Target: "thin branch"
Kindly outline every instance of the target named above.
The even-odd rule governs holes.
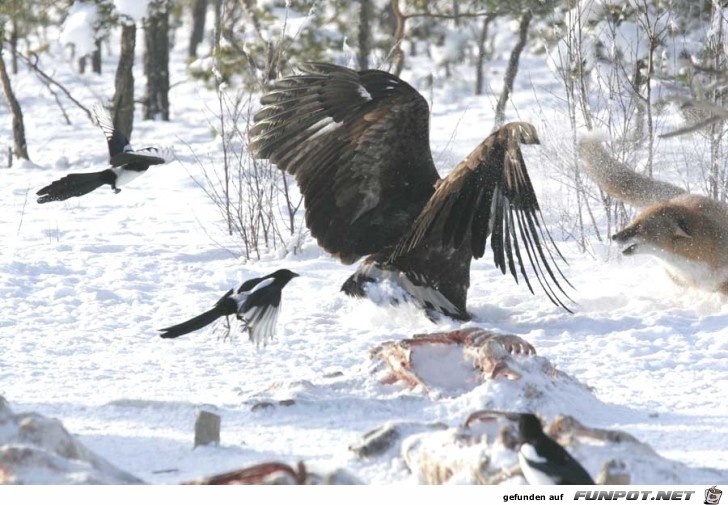
[[[660,138],[669,138],[687,134],[695,132],[722,120],[728,119],[728,113],[721,116],[717,115],[712,116],[706,119],[685,127],[680,128],[671,132],[659,135]]]
[[[416,12],[407,14],[403,14],[404,19],[408,19],[420,17],[424,17],[440,19],[450,19],[473,18],[484,17],[488,16],[493,17],[512,14],[512,11],[503,10],[505,11],[481,11],[452,14],[448,14],[428,12]]]
[[[91,111],[74,98],[68,90],[61,84],[55,80],[38,67],[37,63],[38,59],[36,54],[35,56],[35,62],[21,53],[16,51],[16,55],[22,60],[43,79],[49,83],[58,87],[66,96],[69,99],[86,113],[89,119],[93,124],[94,120],[94,117]]]

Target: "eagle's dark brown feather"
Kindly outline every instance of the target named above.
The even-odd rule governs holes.
[[[330,64],[305,64],[303,74],[282,78],[261,100],[263,105],[250,132],[250,149],[258,158],[266,158],[295,177],[304,196],[307,226],[322,247],[347,264],[370,255],[343,287],[348,294],[363,295],[367,283],[389,280],[399,285],[423,307],[466,320],[466,299],[471,259],[482,257],[489,236],[496,266],[519,280],[519,271],[532,292],[526,262],[551,301],[569,311],[562,299],[568,298],[560,283],[561,274],[550,251],[556,248],[542,223],[539,206],[519,146],[539,142],[534,126],[521,122],[506,124],[483,141],[447,178],[441,180],[435,169],[429,145],[429,109],[424,98],[406,82],[381,70],[355,71]]]
[[[467,238],[474,258],[482,258],[489,235],[496,266],[504,273],[508,270],[518,282],[518,270],[531,291],[533,291],[521,250],[525,250],[529,262],[533,268],[533,273],[552,302],[569,310],[556,292],[568,297],[560,286],[559,277],[568,283],[555,265],[555,273],[550,264],[553,260],[544,244],[554,245],[543,224],[536,195],[527,172],[519,144],[538,144],[539,140],[534,127],[526,122],[514,122],[503,126],[488,137],[440,183],[407,234],[396,246],[390,260],[413,250],[440,225],[443,246],[459,250]]]
[[[405,232],[433,191],[433,186],[438,177],[429,148],[429,111],[425,99],[405,82],[381,71],[356,72],[339,66],[323,64],[309,64],[304,67],[306,74],[287,77],[276,82],[272,91],[261,100],[264,106],[255,116],[255,124],[251,130],[251,149],[259,158],[266,158],[296,177],[305,201],[307,225],[322,247],[348,264],[365,255],[377,252],[397,241]],[[421,139],[413,144],[411,138]]]

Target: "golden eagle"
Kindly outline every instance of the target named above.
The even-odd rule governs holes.
[[[395,76],[380,70],[356,71],[332,64],[308,63],[300,67],[302,73],[277,80],[263,97],[250,132],[250,149],[256,158],[267,159],[296,178],[304,199],[306,224],[321,247],[348,265],[367,256],[341,289],[349,295],[377,297],[370,292],[371,284],[389,281],[399,287],[400,297],[392,295],[391,302],[404,298],[417,303],[434,319],[439,312],[460,320],[470,319],[466,309],[471,258],[482,258],[489,235],[495,263],[504,274],[507,269],[518,282],[518,270],[533,293],[525,265],[527,261],[546,295],[555,304],[570,312],[563,298],[570,300],[559,280],[567,281],[556,264],[551,249],[562,257],[542,223],[542,216],[520,149],[520,144],[539,144],[535,128],[527,122],[508,123],[490,135],[445,178],[438,176],[429,146],[429,109],[426,100],[412,86]]]

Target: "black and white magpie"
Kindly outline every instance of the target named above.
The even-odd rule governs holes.
[[[135,151],[126,136],[114,127],[112,120],[107,109],[100,105],[96,105],[93,109],[96,118],[106,137],[109,151],[109,163],[111,167],[101,171],[85,173],[72,173],[65,176],[40,189],[36,194],[40,196],[37,203],[44,203],[52,201],[63,201],[75,196],[81,196],[91,192],[105,184],[109,184],[116,194],[120,191],[119,186],[124,185],[142,174],[152,165],[164,164],[173,160],[174,154],[171,148],[146,147]]]
[[[518,415],[518,427],[522,444],[519,450],[519,464],[525,478],[532,485],[579,485],[594,484],[593,480],[583,467],[558,443],[543,432],[541,423],[535,415],[528,413]]]
[[[281,292],[290,280],[300,275],[286,269],[280,269],[268,275],[247,280],[236,290],[231,289],[221,297],[211,309],[183,323],[159,330],[161,338],[175,338],[200,329],[210,324],[222,316],[228,317],[234,314],[243,324],[243,329],[248,331],[250,340],[258,344],[267,340],[275,335],[277,318],[281,305]]]

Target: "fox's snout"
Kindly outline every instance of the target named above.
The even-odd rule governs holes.
[[[633,238],[637,235],[638,231],[636,226],[629,226],[611,236],[612,240],[621,243],[625,242]]]
[[[627,244],[626,248],[622,250],[622,254],[627,255],[637,254],[640,240],[638,236],[640,232],[640,223],[635,223],[612,235],[612,240],[622,245]]]

